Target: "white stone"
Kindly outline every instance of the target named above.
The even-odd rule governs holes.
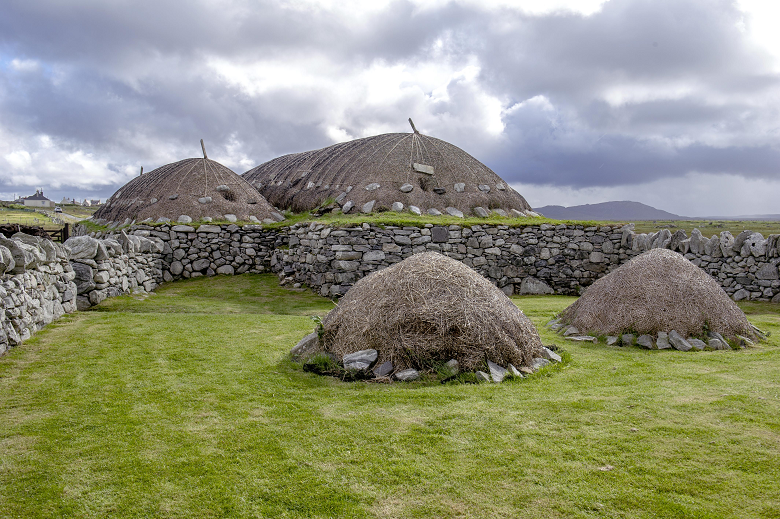
[[[421,215],[422,214],[420,208],[417,207],[413,205],[410,205],[409,208],[410,212],[411,212],[417,215]]]
[[[457,217],[459,218],[463,218],[464,214],[459,210],[453,207],[448,207],[444,210],[451,216]]]
[[[434,170],[433,166],[422,164],[417,163],[413,163],[413,169],[418,172],[430,175],[434,175]]]
[[[404,208],[404,204],[400,202],[394,202],[392,205],[391,210],[395,212],[399,212],[403,211]]]

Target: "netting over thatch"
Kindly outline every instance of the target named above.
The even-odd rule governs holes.
[[[541,340],[534,326],[506,295],[484,278],[460,262],[434,252],[416,254],[386,269],[378,271],[358,281],[323,320],[323,349],[341,357],[345,354],[371,348],[379,352],[378,364],[391,360],[395,369],[411,368],[426,369],[437,363],[455,358],[465,370],[480,368],[487,359],[504,366],[510,363],[516,366],[530,365],[532,358],[540,356]]]
[[[205,217],[222,220],[226,214],[233,214],[240,220],[248,221],[252,215],[259,219],[270,218],[273,209],[263,197],[239,175],[216,161],[202,158],[191,158],[163,166],[133,179],[118,190],[94,215],[94,219],[109,222],[122,222],[127,218],[138,221],[150,218],[154,220],[164,217],[175,221],[180,215],[186,215],[195,220]]]
[[[644,334],[655,334],[660,331],[669,332],[674,329],[685,337],[702,335],[708,330],[732,337],[736,334],[752,336],[750,324],[744,314],[716,282],[705,272],[678,253],[665,249],[657,248],[640,255],[594,283],[578,300],[562,312],[561,321],[572,325],[582,332],[613,335],[629,332]]]
[[[461,149],[447,142],[414,132],[385,134],[351,141],[312,151],[281,156],[247,171],[243,176],[263,194],[273,205],[299,212],[313,210],[329,198],[336,199],[343,207],[348,201],[355,205],[353,211],[359,211],[367,202],[376,201],[372,211],[390,210],[395,202],[418,207],[424,212],[432,208],[444,213],[447,207],[453,207],[467,215],[472,213],[473,207],[482,207],[488,210],[500,208],[510,214],[512,209],[524,212],[532,209],[525,199],[489,168]]]

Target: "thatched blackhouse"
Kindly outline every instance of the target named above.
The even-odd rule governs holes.
[[[718,283],[705,272],[678,253],[667,249],[656,248],[634,258],[614,271],[595,282],[578,300],[561,313],[560,322],[575,326],[580,332],[598,335],[643,334],[656,335],[660,332],[668,333],[674,330],[684,337],[704,337],[709,332],[715,332],[732,339],[737,335],[753,336],[752,328],[745,315],[723,290]]]
[[[377,271],[358,281],[323,320],[321,348],[342,358],[346,354],[370,348],[378,352],[377,366],[389,360],[396,369],[412,368],[423,370],[455,358],[467,370],[478,369],[488,360],[500,365],[531,366],[534,357],[541,357],[542,348],[541,339],[534,325],[508,297],[486,279],[460,262],[435,252],[427,252],[412,256],[383,270]]]
[[[191,158],[162,166],[146,174],[139,175],[114,193],[92,218],[99,223],[123,223],[129,220],[142,221],[150,218],[155,221],[165,218],[175,221],[182,215],[188,216],[195,221],[207,217],[216,220],[225,220],[227,215],[234,215],[238,220],[249,221],[276,220],[282,218],[263,197],[239,175],[223,165],[204,156],[204,158]]]
[[[524,216],[531,208],[527,201],[489,168],[461,149],[447,142],[421,134],[416,130],[412,133],[393,133],[358,139],[317,150],[281,156],[245,172],[242,176],[275,206],[298,212],[313,210],[329,199],[334,199],[345,213],[410,210],[431,214],[475,215],[486,216],[492,211],[508,216]]]

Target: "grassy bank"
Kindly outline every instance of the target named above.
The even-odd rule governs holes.
[[[681,220],[667,221],[660,220],[656,221],[639,221],[635,222],[635,232],[640,233],[645,233],[656,232],[667,227],[673,233],[680,229],[685,230],[689,237],[693,228],[698,228],[702,235],[709,238],[713,235],[718,235],[724,231],[729,231],[735,236],[744,230],[748,230],[762,233],[765,237],[771,234],[776,234],[780,233],[780,221],[742,221],[720,220]]]
[[[754,323],[774,333],[769,343],[748,351],[679,353],[569,343],[543,330],[543,342],[560,344],[573,360],[554,372],[502,385],[374,384],[340,382],[306,373],[285,358],[291,346],[313,327],[308,315],[327,313],[333,303],[306,292],[279,288],[273,276],[198,279],[168,284],[144,299],[116,298],[53,324],[0,360],[0,517],[777,517],[780,513],[780,380],[780,311],[771,305],[752,303],[745,307]],[[527,297],[514,300],[539,326],[575,299],[564,297]]]

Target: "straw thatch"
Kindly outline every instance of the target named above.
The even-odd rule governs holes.
[[[705,272],[678,253],[666,249],[656,248],[636,257],[596,282],[574,303],[562,312],[561,321],[575,326],[579,331],[598,334],[615,335],[623,333],[653,334],[675,330],[684,337],[704,335],[707,331],[716,332],[732,338],[737,334],[752,336],[751,326],[744,314],[716,282]]]
[[[517,367],[531,364],[533,357],[540,356],[542,345],[535,327],[505,294],[476,272],[459,262],[434,252],[427,252],[412,256],[401,262],[359,280],[323,320],[322,348],[341,357],[345,354],[371,348],[379,352],[378,364],[391,360],[395,369],[414,368],[425,369],[454,358],[463,368],[472,370],[482,367],[487,359],[505,367],[510,363]]]
[[[522,196],[511,188],[492,170],[458,147],[441,140],[421,134],[415,133],[393,133],[358,139],[317,150],[282,156],[260,165],[242,175],[274,205],[297,212],[310,211],[329,199],[336,199],[342,207],[349,202],[353,213],[361,210],[364,204],[375,201],[373,211],[391,210],[394,202],[401,202],[405,210],[414,205],[425,212],[432,208],[444,213],[448,207],[455,208],[467,215],[472,214],[475,207],[481,207],[487,210],[501,209],[511,216],[513,209],[521,212],[530,211],[531,207]]]
[[[191,158],[162,166],[148,173],[136,177],[114,193],[94,215],[96,221],[121,223],[127,219],[139,221],[149,218],[156,220],[162,217],[175,221],[181,214],[189,216],[194,220],[208,217],[218,220],[229,214],[235,215],[239,220],[249,221],[251,215],[259,219],[271,218],[273,209],[263,197],[242,178],[230,169],[215,161],[205,158]]]

